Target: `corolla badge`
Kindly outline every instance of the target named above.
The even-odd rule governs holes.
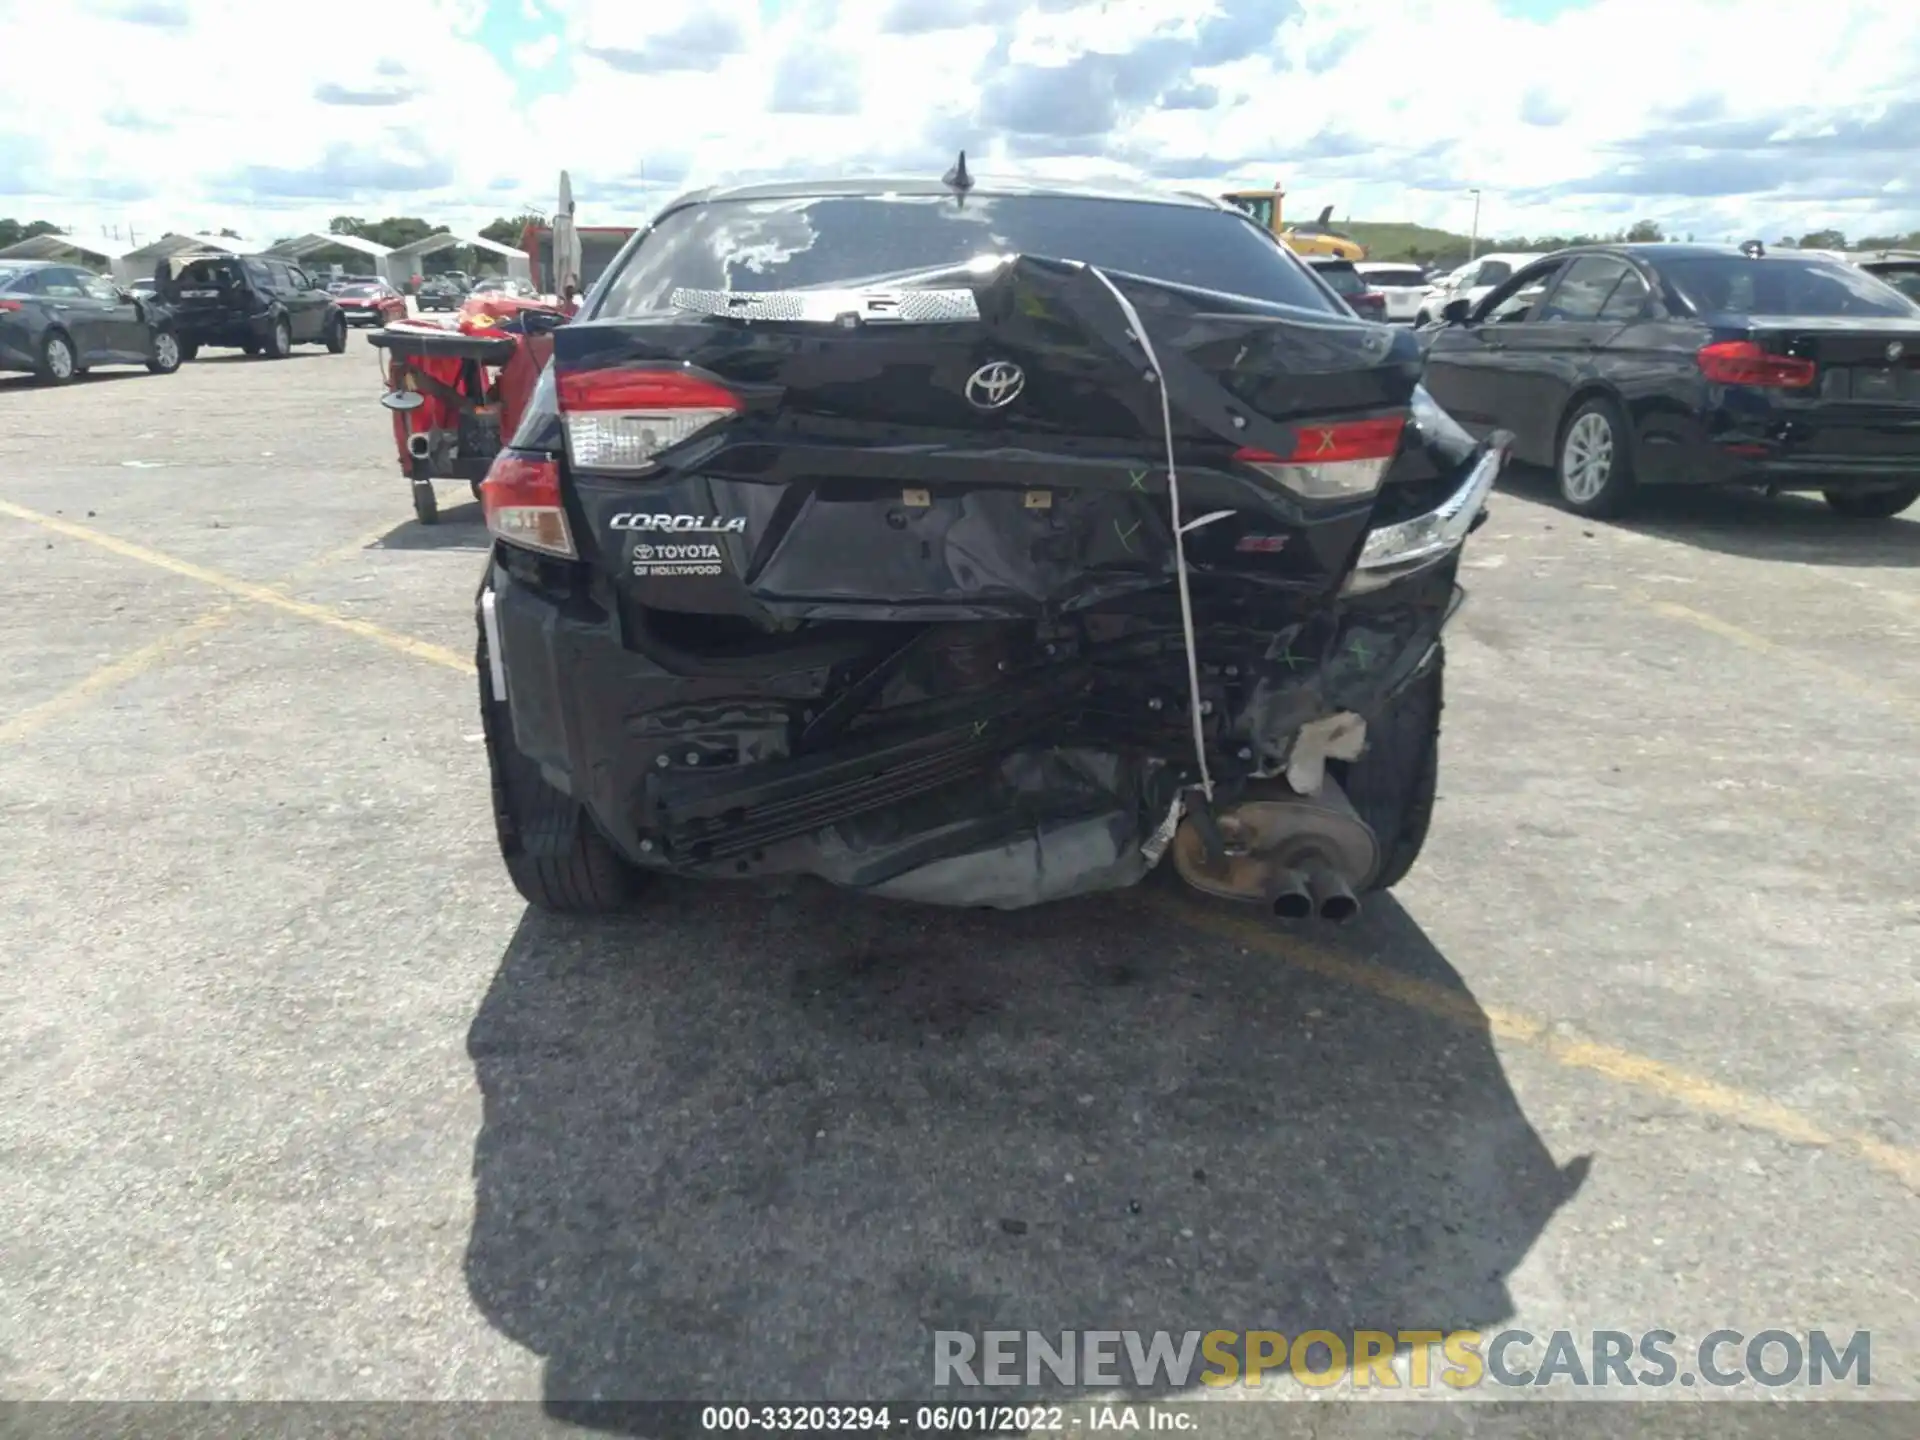
[[[1019,366],[1007,361],[994,361],[981,366],[968,378],[965,388],[965,396],[971,404],[982,410],[992,410],[1002,408],[1016,399],[1024,388],[1025,374]]]
[[[1896,340],[1888,344],[1886,348],[1886,358],[1890,361],[1898,361],[1905,353],[1904,343]]]

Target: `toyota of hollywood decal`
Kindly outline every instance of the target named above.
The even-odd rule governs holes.
[[[745,534],[746,519],[623,512],[613,517],[609,527],[617,531],[639,531],[662,537],[686,535],[690,538],[637,542],[631,551],[632,573],[638,579],[717,577],[724,573],[724,555],[718,543],[690,537],[702,534]]]

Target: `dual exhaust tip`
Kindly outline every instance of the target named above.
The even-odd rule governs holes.
[[[1346,881],[1339,873],[1327,868],[1316,868],[1309,870],[1288,869],[1277,872],[1266,902],[1276,919],[1296,921],[1316,918],[1329,923],[1344,924],[1356,918],[1360,911],[1360,901]]]

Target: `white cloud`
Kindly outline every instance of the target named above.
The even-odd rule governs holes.
[[[409,0],[402,20],[388,0],[334,0],[322,43],[281,43],[289,32],[311,34],[310,13],[282,0],[0,0],[0,53],[88,55],[88,103],[76,105],[70,66],[8,66],[8,103],[0,115],[0,215],[49,218],[84,229],[132,220],[144,230],[226,225],[264,235],[323,225],[329,215],[414,213],[462,226],[549,196],[558,168],[569,167],[588,223],[638,217],[680,185],[750,175],[904,169],[937,174],[964,145],[976,165],[1072,174],[1125,171],[1210,189],[1283,180],[1297,210],[1465,226],[1471,186],[1484,190],[1483,231],[1606,229],[1646,215],[1683,230],[1772,237],[1833,225],[1854,233],[1920,228],[1912,156],[1920,151],[1920,8],[1910,0],[1831,0],[1818,14],[1743,0],[1567,0],[1408,0],[1357,7],[1346,0],[578,0]]]

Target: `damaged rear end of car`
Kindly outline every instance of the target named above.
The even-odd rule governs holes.
[[[745,192],[682,201],[632,241],[580,320],[556,333],[553,366],[481,490],[496,547],[479,598],[481,690],[501,848],[521,893],[553,910],[608,908],[648,870],[695,878],[802,873],[893,899],[1010,909],[1134,883],[1167,857],[1197,889],[1290,918],[1344,919],[1413,863],[1432,802],[1446,622],[1457,606],[1456,561],[1505,457],[1502,437],[1477,445],[1423,396],[1413,337],[1345,314],[1272,238],[1221,206],[1176,198],[955,186]]]

